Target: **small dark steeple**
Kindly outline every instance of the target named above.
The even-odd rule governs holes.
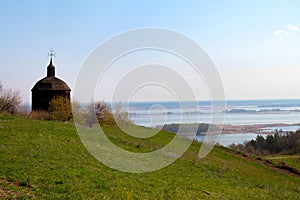
[[[57,56],[56,55],[54,51],[54,50],[51,49],[49,53],[48,54],[49,58],[50,56],[50,63],[47,68],[47,77],[51,77],[53,76],[54,78],[55,74],[55,66],[53,64],[53,60],[52,62],[53,57]]]
[[[47,68],[47,77],[55,76],[55,66],[54,66],[52,61],[52,57],[51,56],[50,63]]]

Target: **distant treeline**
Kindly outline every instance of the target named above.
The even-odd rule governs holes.
[[[286,134],[280,133],[278,133],[278,132],[273,135],[269,135],[265,138],[262,136],[258,135],[255,140],[252,140],[243,144],[236,145],[232,144],[230,147],[234,149],[236,149],[244,153],[254,154],[256,155],[277,154],[299,154],[300,152],[300,130],[299,130],[295,132],[287,132]]]
[[[158,126],[157,128],[167,131],[175,133],[178,133],[179,131],[182,133],[195,133],[195,131],[197,135],[205,134],[208,130],[210,126],[210,131],[217,131],[218,129],[215,125],[211,125],[206,123],[197,123],[181,124],[177,124],[173,123],[175,124],[166,124],[163,126]],[[179,129],[180,127],[180,131]]]

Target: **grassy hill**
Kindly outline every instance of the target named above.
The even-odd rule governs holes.
[[[0,198],[14,198],[63,199],[207,199],[300,199],[300,178],[287,174],[245,158],[238,154],[230,153],[224,148],[216,147],[205,159],[198,159],[198,153],[201,144],[195,142],[183,156],[170,166],[155,172],[140,174],[123,173],[106,167],[90,155],[81,142],[73,125],[50,121],[42,121],[26,119],[21,117],[5,116],[0,116]],[[160,148],[172,139],[174,135],[167,132],[163,132],[149,139],[138,139],[125,135],[116,127],[106,127],[105,131],[110,139],[116,144],[125,149],[136,152],[145,152]]]

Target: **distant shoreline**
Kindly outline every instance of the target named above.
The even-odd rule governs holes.
[[[289,132],[285,130],[281,130],[281,128],[285,127],[294,126],[299,126],[299,130],[300,128],[300,123],[289,124],[285,123],[260,124],[237,125],[225,124],[224,125],[220,124],[192,123],[187,123],[179,124],[176,123],[172,124],[167,124],[163,126],[163,128],[160,126],[156,127],[160,129],[160,128],[172,132],[178,132],[179,128],[180,126],[182,131],[187,135],[191,133],[197,132],[197,135],[206,135],[208,134],[212,135],[216,134],[220,134],[220,130],[222,130],[221,134],[225,135],[226,134],[245,134],[249,133],[264,134],[274,134],[274,131],[271,131],[277,128],[278,126],[278,132],[280,133]],[[209,133],[207,131],[210,127],[210,129]]]
[[[300,126],[300,123],[290,124],[280,123],[276,123],[274,124],[260,124],[242,125],[235,125],[225,124],[223,127],[222,134],[233,134],[250,133],[269,134],[274,134],[274,132],[266,131],[261,130],[264,128],[275,127],[279,127],[296,126]],[[215,125],[220,128],[223,126],[221,125]],[[283,132],[285,132],[284,130]]]

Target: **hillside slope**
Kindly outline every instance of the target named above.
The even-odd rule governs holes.
[[[185,155],[168,167],[155,172],[140,174],[132,174],[120,172],[106,167],[90,155],[81,142],[73,125],[50,121],[41,121],[9,116],[0,116],[0,176],[5,184],[0,184],[0,198],[6,194],[15,192],[15,196],[20,198],[57,199],[207,199],[299,199],[300,189],[300,179],[246,159],[240,156],[228,153],[224,149],[216,147],[205,159],[198,159],[197,155],[200,147],[200,143],[193,143]],[[126,135],[115,127],[108,127],[104,129],[108,136],[114,143],[127,150],[137,152],[147,152],[161,147],[173,138],[173,133],[163,132],[149,139],[137,139]]]

